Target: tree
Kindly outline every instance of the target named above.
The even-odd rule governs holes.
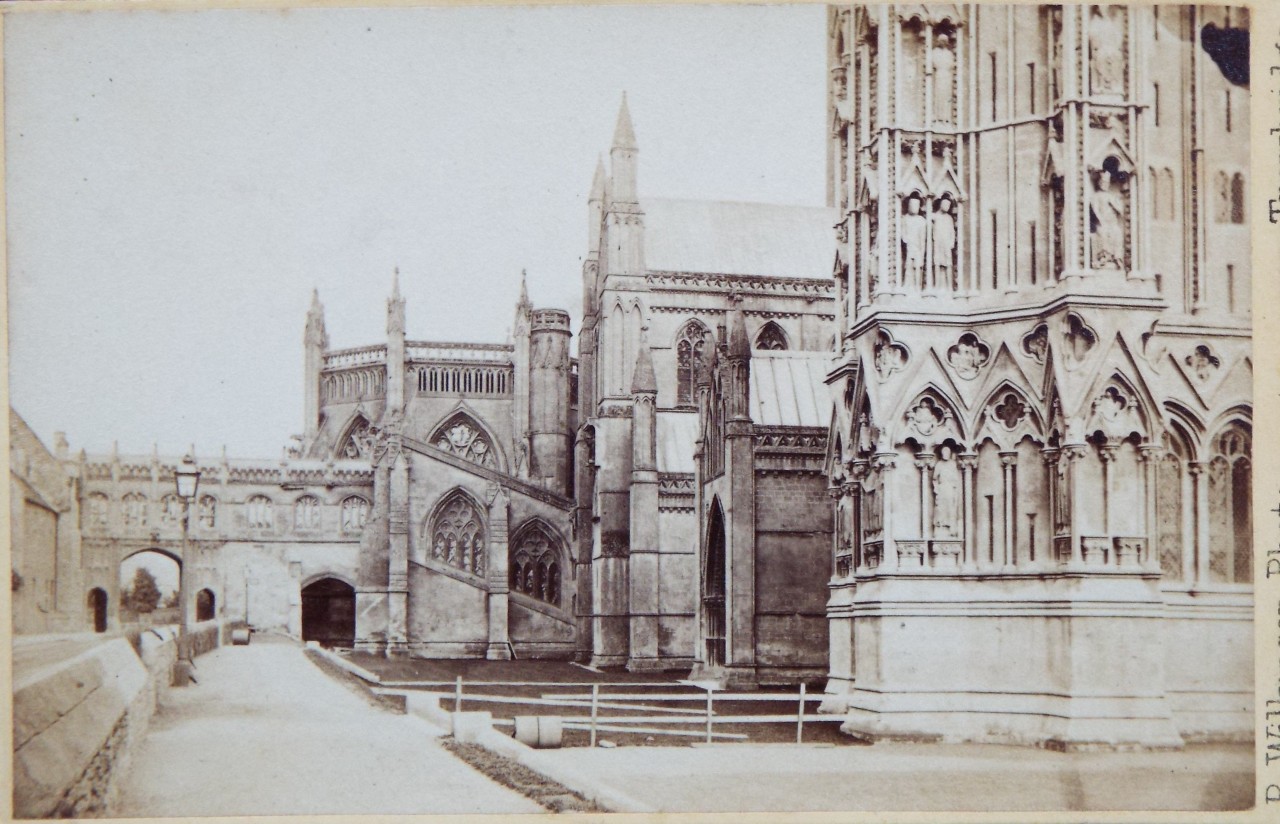
[[[122,599],[124,606],[135,613],[147,614],[153,612],[157,607],[161,600],[162,595],[151,572],[145,568],[139,567],[135,572],[132,584],[123,594]]]

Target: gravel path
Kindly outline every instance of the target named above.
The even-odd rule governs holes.
[[[197,659],[198,686],[169,691],[123,780],[119,799],[110,814],[121,817],[317,814],[502,813],[542,812],[544,808],[473,770],[441,747],[436,729],[417,717],[396,715],[369,705],[314,666],[296,643],[255,635],[251,646],[221,648]]]

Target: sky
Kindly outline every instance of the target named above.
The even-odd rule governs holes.
[[[580,319],[581,265],[587,242],[586,199],[598,155],[607,153],[624,90],[639,140],[639,195],[823,205],[825,197],[825,6],[814,5],[39,12],[7,15],[3,32],[11,404],[46,442],[64,430],[73,450],[144,452],[215,454],[272,458],[302,425],[302,333],[312,288],[319,289],[333,348],[384,342],[385,300],[398,265],[410,340],[504,341],[525,268],[534,305],[563,307]]]

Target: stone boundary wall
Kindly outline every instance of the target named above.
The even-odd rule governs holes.
[[[177,655],[176,631],[171,626],[146,629],[133,638],[113,637],[85,652],[36,673],[14,685],[13,724],[13,814],[14,818],[93,817],[105,815],[131,753],[145,732],[162,694],[168,689]],[[196,625],[191,634],[195,655],[216,648],[230,634],[232,622],[210,621]]]

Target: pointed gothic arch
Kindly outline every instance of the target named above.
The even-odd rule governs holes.
[[[475,464],[506,472],[506,463],[491,431],[475,415],[460,407],[446,416],[434,429],[428,441],[430,445]]]
[[[459,486],[444,495],[433,509],[424,525],[424,540],[429,557],[438,562],[477,576],[483,576],[487,567],[487,537],[485,509],[473,496]]]
[[[756,336],[754,349],[761,350],[785,351],[790,349],[787,336],[783,329],[775,322],[770,320],[763,325]]]
[[[696,402],[696,384],[699,371],[703,364],[707,346],[712,336],[707,326],[695,318],[691,318],[682,325],[676,336],[673,347],[676,353],[677,391],[676,406],[693,406]]]
[[[556,607],[562,607],[564,571],[567,567],[566,543],[556,530],[540,518],[533,518],[524,523],[513,533],[508,550],[509,583],[511,591],[525,595]]]
[[[370,459],[369,437],[372,424],[366,415],[360,411],[356,411],[344,427],[340,436],[336,441],[333,456],[337,458],[354,459]]]
[[[1209,577],[1211,581],[1245,584],[1252,583],[1252,433],[1251,426],[1237,419],[1231,419],[1210,442],[1210,456],[1208,464]]]
[[[727,565],[727,552],[724,514],[718,497],[713,497],[708,514],[702,569],[701,595],[703,618],[702,625],[704,644],[704,663],[711,667],[725,665],[727,633],[726,623]]]

